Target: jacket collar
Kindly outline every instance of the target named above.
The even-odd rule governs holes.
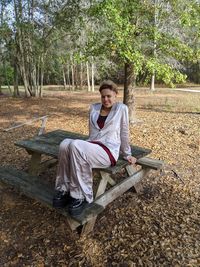
[[[99,117],[102,105],[103,104],[99,103],[95,106],[95,109],[92,114],[92,121],[96,128],[100,129],[97,123],[98,117]],[[112,107],[105,122],[105,126],[111,121],[114,116],[115,115],[117,106],[117,102],[115,102]]]

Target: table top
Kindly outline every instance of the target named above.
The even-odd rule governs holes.
[[[59,145],[65,138],[75,139],[79,139],[84,140],[88,139],[88,136],[79,133],[75,133],[67,131],[61,130],[60,129],[38,136],[36,136],[30,139],[22,140],[15,142],[15,146],[16,145],[25,149],[30,152],[36,152],[36,153],[48,155],[53,157],[56,158],[58,157]],[[132,145],[131,144],[132,155],[138,159],[147,155],[151,153],[151,150],[149,149],[144,148]]]

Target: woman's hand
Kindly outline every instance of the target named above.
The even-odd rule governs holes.
[[[131,164],[135,164],[137,160],[135,157],[131,156],[129,156],[128,158],[127,156],[127,161]]]

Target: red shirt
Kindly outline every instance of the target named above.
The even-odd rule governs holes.
[[[105,150],[109,157],[110,158],[111,166],[115,166],[116,165],[116,161],[109,149],[103,144],[101,142],[95,141],[89,141],[92,143],[98,144],[100,146]],[[99,115],[97,122],[98,125],[101,130],[104,126],[107,116],[103,116]]]

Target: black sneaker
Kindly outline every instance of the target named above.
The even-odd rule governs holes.
[[[55,191],[55,193],[53,199],[53,207],[56,208],[63,208],[68,204],[70,200],[70,196],[68,192],[60,191]]]
[[[87,201],[84,199],[73,199],[75,198],[71,199],[69,206],[69,209],[68,210],[70,215],[74,216],[78,216],[82,214],[80,213],[82,213],[84,209],[87,204]]]

